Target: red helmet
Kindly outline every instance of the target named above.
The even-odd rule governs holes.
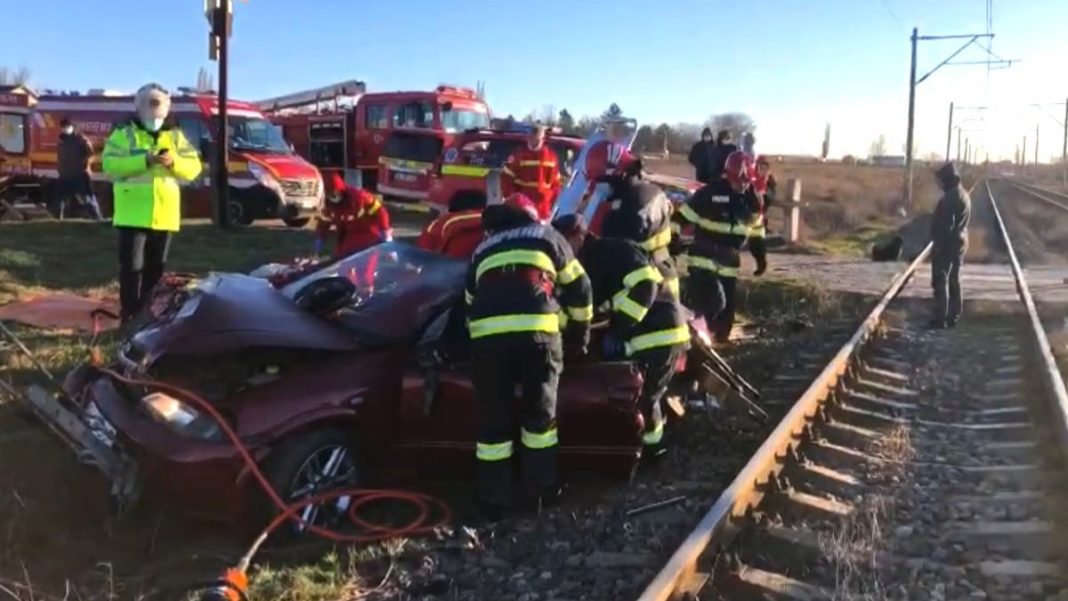
[[[734,151],[727,157],[724,167],[724,178],[734,187],[746,188],[752,183],[752,179],[755,173],[755,164],[751,155],[742,151]]]
[[[584,169],[587,181],[597,181],[627,172],[635,167],[638,162],[638,158],[620,144],[605,140],[598,140],[588,151],[586,155]]]
[[[516,193],[504,198],[503,205],[526,212],[533,220],[539,220],[539,213],[537,207],[531,199],[522,193]]]

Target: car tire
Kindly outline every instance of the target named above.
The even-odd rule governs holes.
[[[262,471],[273,488],[285,502],[292,503],[300,498],[333,490],[358,486],[363,472],[358,452],[350,436],[337,429],[319,429],[298,434],[284,440],[273,449],[262,466]],[[331,528],[346,519],[347,501],[340,500],[324,504],[300,516],[314,521],[316,525]],[[254,528],[263,528],[280,512],[267,495],[258,486],[252,497],[251,514]],[[293,521],[278,527],[272,537],[277,540],[291,540],[304,535],[304,527]],[[333,482],[316,484],[309,481],[307,476],[317,473],[321,478],[331,467],[331,459],[337,462]]]
[[[246,213],[242,203],[238,200],[231,200],[228,204],[228,219],[231,225],[250,226],[254,221],[253,219],[246,217]]]
[[[310,219],[309,217],[298,217],[296,218],[284,218],[283,221],[285,225],[291,228],[297,228],[297,229],[305,227],[309,223]]]

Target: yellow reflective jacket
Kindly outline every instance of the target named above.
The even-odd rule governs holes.
[[[102,156],[102,169],[113,182],[113,225],[118,226],[135,227],[166,231],[178,231],[180,227],[181,213],[179,180],[187,182],[194,180],[201,172],[202,166],[197,151],[192,147],[179,128],[166,124],[155,134],[145,130],[135,118],[116,126],[108,137]],[[170,170],[158,164],[148,168],[145,157],[149,153],[155,154],[166,148],[175,162]]]

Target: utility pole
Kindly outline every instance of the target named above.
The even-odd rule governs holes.
[[[956,158],[957,162],[960,162],[962,157],[962,142],[961,129],[958,125],[957,130],[957,145]]]
[[[1066,99],[1065,105],[1064,134],[1062,152],[1062,183],[1063,187],[1068,188],[1068,99]]]
[[[1039,162],[1039,125],[1036,124],[1035,135],[1035,159],[1034,164],[1035,162],[1036,169]]]
[[[212,175],[215,186],[215,203],[213,217],[220,228],[227,229],[230,225],[229,201],[228,162],[229,133],[228,128],[228,40],[232,30],[232,0],[205,0],[205,14],[211,27],[209,35],[209,58],[218,62],[218,111],[215,162]]]
[[[965,138],[965,149],[963,165],[967,165],[969,163],[970,151],[971,150],[970,143],[970,139]]]
[[[905,210],[911,210],[913,203],[913,170],[915,107],[916,87],[932,75],[942,67],[951,64],[972,64],[970,63],[951,63],[951,61],[980,38],[993,39],[993,33],[937,36],[919,36],[918,28],[914,27],[911,36],[911,58],[909,88],[909,95],[906,152],[906,162],[904,188]],[[949,39],[967,39],[965,43],[948,57],[923,76],[917,79],[917,47],[919,41],[942,40]],[[1003,60],[999,61],[983,61],[987,65],[1009,62]]]
[[[954,104],[951,100],[949,107],[948,129],[947,134],[947,143],[945,157],[947,162],[950,162],[950,155],[953,131]]]
[[[1021,150],[1021,165],[1022,171],[1026,171],[1027,144],[1027,136],[1025,135],[1023,139]]]

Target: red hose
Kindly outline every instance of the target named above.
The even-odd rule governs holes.
[[[237,565],[237,569],[244,571],[260,546],[274,530],[287,521],[292,520],[302,524],[309,531],[329,540],[342,543],[368,543],[406,536],[427,534],[451,521],[451,511],[443,501],[427,494],[409,491],[354,488],[329,491],[288,505],[273,488],[237,434],[215,407],[191,391],[166,383],[128,378],[110,369],[100,368],[101,372],[129,386],[144,387],[162,392],[193,405],[213,418],[238,452],[258,484],[280,512],[261,532]],[[351,523],[365,530],[364,534],[345,534],[308,523],[295,514],[308,506],[338,499],[342,497],[352,497],[346,514]],[[363,507],[379,501],[404,502],[416,508],[418,514],[409,523],[399,526],[377,524],[360,517],[357,512]],[[435,521],[429,518],[435,510],[440,515]]]

